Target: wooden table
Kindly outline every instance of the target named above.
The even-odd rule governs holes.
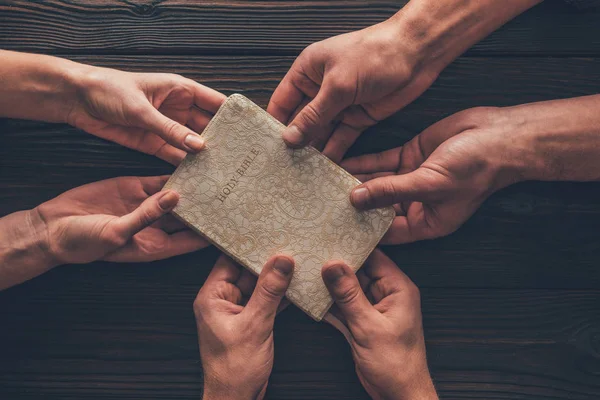
[[[527,183],[508,188],[490,198],[461,230],[443,239],[384,249],[421,288],[429,362],[442,398],[527,399],[600,399],[600,184]],[[219,252],[212,248],[165,261],[136,265],[96,264],[60,267],[33,281],[0,293],[0,399],[199,399],[203,389],[191,303]],[[301,49],[315,41],[376,23],[393,14],[405,1],[266,1],[214,0],[209,2],[176,0],[156,1],[81,0],[1,1],[0,6],[0,48],[60,55],[81,62],[130,70],[175,72],[197,80],[227,94],[240,92],[266,107],[270,95]],[[403,111],[364,134],[350,153],[368,153],[400,145],[434,122],[454,112],[478,105],[506,106],[526,102],[600,93],[600,12],[581,13],[557,0],[548,0],[487,38],[447,68],[431,89]],[[31,207],[83,183],[124,175],[151,175],[169,173],[174,168],[158,160],[103,141],[67,126],[4,120],[0,122],[0,215]],[[271,399],[367,399],[356,377],[348,347],[338,332],[292,308],[277,317],[275,364],[267,397]]]

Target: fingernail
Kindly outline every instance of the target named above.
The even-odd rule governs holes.
[[[345,275],[345,270],[342,264],[337,264],[327,268],[325,271],[324,278],[331,284],[335,284],[339,279]]]
[[[368,189],[363,187],[360,187],[352,191],[351,196],[351,200],[352,204],[356,207],[362,207],[366,206],[369,202],[369,193]]]
[[[198,135],[194,134],[189,134],[185,137],[184,142],[185,146],[189,149],[195,152],[197,152],[203,149],[205,145],[205,140]]]
[[[304,134],[300,131],[298,127],[294,126],[288,126],[283,133],[283,138],[289,145],[296,146],[303,146],[305,139]]]
[[[277,257],[274,262],[273,268],[282,274],[282,275],[287,276],[291,274],[293,270],[293,263],[289,258],[285,257]]]
[[[169,211],[175,207],[178,202],[179,198],[179,195],[175,192],[171,190],[167,190],[158,200],[158,203],[161,208],[165,211]]]

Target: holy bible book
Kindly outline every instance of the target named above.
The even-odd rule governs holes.
[[[388,229],[395,215],[393,207],[359,212],[349,202],[350,191],[360,182],[313,148],[288,149],[281,137],[284,126],[265,111],[242,95],[234,94],[222,105],[201,136],[206,140],[206,148],[200,153],[186,157],[164,187],[178,191],[181,200],[172,212],[193,229],[204,236],[228,255],[257,275],[270,257],[276,254],[286,254],[295,259],[295,270],[286,297],[316,320],[321,320],[331,305],[332,300],[321,278],[321,267],[330,260],[343,260],[357,271]]]

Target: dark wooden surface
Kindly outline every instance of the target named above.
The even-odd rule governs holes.
[[[511,187],[491,197],[465,226],[448,238],[385,249],[422,289],[424,320],[430,366],[442,399],[600,399],[600,184],[528,183]],[[200,399],[201,375],[191,303],[218,254],[214,248],[160,262],[135,265],[100,263],[83,266],[64,266],[25,284],[0,293],[0,399],[168,399]],[[300,49],[314,41],[373,24],[392,14],[404,1],[131,1],[104,0],[34,1],[0,1],[0,48],[56,54],[82,62],[136,71],[171,71],[194,78],[225,93],[242,92],[263,106]],[[506,25],[452,64],[419,100],[364,135],[350,153],[359,154],[400,145],[429,125],[452,112],[479,105],[507,105],[600,92],[600,12],[581,13],[555,0],[550,0]],[[0,215],[33,206],[65,190],[87,182],[120,175],[147,175],[169,173],[173,168],[158,160],[105,142],[66,126],[0,119]],[[342,336],[325,324],[315,323],[297,309],[289,308],[276,321],[276,361],[268,393],[270,399],[367,399],[354,373],[351,356]]]

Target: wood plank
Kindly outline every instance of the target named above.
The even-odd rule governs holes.
[[[407,270],[419,285],[427,287],[600,288],[600,271],[597,251],[600,246],[597,229],[600,224],[600,185],[568,183],[526,183],[509,188],[491,197],[465,226],[447,238],[404,246],[386,247],[386,251]],[[600,58],[547,58],[542,60],[491,58],[462,58],[449,67],[434,86],[411,106],[367,132],[352,150],[353,154],[372,152],[400,145],[430,124],[451,113],[477,105],[509,105],[523,102],[600,93]],[[171,172],[173,168],[160,160],[119,147],[64,126],[5,120],[0,125],[0,215],[34,206],[68,189],[88,182],[121,175],[157,175]],[[265,106],[270,94],[292,61],[292,57],[276,57],[128,56],[79,56],[76,60],[140,71],[170,71],[184,74],[227,93],[241,92]]]
[[[169,0],[160,2],[107,0],[48,0],[42,1],[6,0],[0,2],[0,48],[27,51],[65,54],[69,53],[174,54],[207,54],[211,53],[246,54],[296,54],[310,43],[377,23],[394,14],[406,1],[381,0],[258,1],[253,2],[220,0],[193,3],[179,0]],[[507,54],[538,55],[600,55],[600,26],[597,13],[583,13],[556,0],[551,0],[522,15],[474,47],[468,54],[475,55]]]
[[[0,355],[0,397],[13,399],[30,398],[200,398],[201,376],[191,304],[216,255],[216,250],[206,254],[174,258],[169,264],[72,266],[61,268],[24,285],[0,293]],[[425,330],[431,368],[442,398],[529,399],[591,399],[600,397],[600,291],[544,290],[426,289],[422,291]],[[313,322],[299,310],[291,308],[279,316],[276,325],[276,359],[268,399],[367,399],[354,374],[350,353],[341,335],[326,325]],[[182,262],[182,258],[195,259],[196,264]]]

